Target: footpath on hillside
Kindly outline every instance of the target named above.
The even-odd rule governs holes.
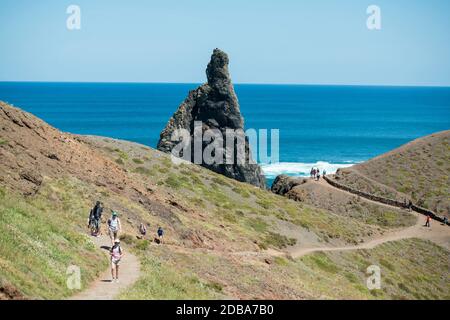
[[[285,252],[271,249],[265,250],[264,253],[273,256],[289,255],[293,258],[298,258],[311,253],[317,252],[344,251],[364,249],[371,249],[377,246],[388,242],[411,238],[417,238],[429,240],[449,250],[450,250],[450,228],[436,221],[432,221],[430,228],[424,226],[425,222],[425,216],[411,210],[410,214],[414,215],[417,219],[416,224],[410,227],[389,231],[366,242],[357,245],[337,247],[329,246],[305,247],[297,247],[289,249]],[[111,275],[109,266],[104,273],[85,290],[70,298],[73,300],[111,300],[118,296],[121,291],[127,287],[132,285],[140,276],[140,264],[138,258],[130,252],[126,251],[120,266],[119,276],[121,281],[118,283],[111,282]],[[109,237],[102,236],[97,238],[93,238],[96,245],[101,248],[107,253],[110,245]],[[335,187],[330,184],[323,179],[317,182],[328,188],[332,188],[340,192],[353,194]],[[234,255],[257,255],[259,252],[235,252]],[[372,202],[380,205],[398,209],[399,208],[364,198],[364,201]]]
[[[117,297],[121,291],[134,283],[140,277],[140,263],[137,257],[124,247],[124,255],[120,263],[119,272],[119,283],[111,282],[111,274],[110,265],[97,280],[90,284],[90,286],[83,291],[71,297],[70,300],[111,300]],[[109,237],[103,235],[97,238],[93,238],[95,245],[105,251],[105,253],[109,255],[110,241]]]
[[[387,242],[411,238],[419,238],[429,240],[450,250],[450,228],[437,221],[432,221],[430,228],[424,226],[425,224],[425,216],[413,211],[409,212],[409,213],[415,216],[417,220],[416,225],[406,228],[390,231],[371,240],[354,246],[332,247],[314,247],[296,248],[292,251],[288,251],[293,258],[297,258],[310,253],[321,251],[321,252],[330,251],[342,251],[364,249],[371,249],[379,245]],[[337,191],[346,193],[353,195],[352,193],[340,189],[333,186],[323,179],[316,182],[328,188],[332,188]],[[399,208],[387,204],[364,198],[364,201],[375,203],[379,205],[390,207],[397,209]]]
[[[371,249],[384,243],[405,239],[414,238],[418,238],[431,241],[449,250],[450,250],[450,228],[437,221],[431,221],[431,227],[425,227],[425,216],[414,211],[404,211],[416,217],[416,224],[410,227],[390,230],[366,242],[357,245],[349,246],[309,246],[301,247],[297,246],[289,248],[285,251],[281,251],[272,249],[265,250],[264,253],[271,256],[282,256],[287,255],[293,258],[298,258],[311,253],[317,252],[344,251],[364,249]],[[322,184],[325,188],[331,188],[335,191],[345,193],[354,196],[354,194],[336,187],[330,184],[324,179],[312,182]],[[398,209],[397,207],[365,198],[361,198],[362,200],[382,206]],[[245,251],[243,252],[235,252],[234,255],[245,256],[254,256],[259,254],[256,252]]]

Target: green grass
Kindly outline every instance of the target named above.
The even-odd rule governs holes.
[[[127,153],[120,149],[116,148],[115,151],[119,157],[120,159],[124,160],[128,160],[129,157]]]
[[[104,254],[94,247],[90,240],[79,232],[79,221],[85,221],[85,211],[79,210],[86,207],[81,194],[74,191],[71,186],[62,183],[51,191],[61,201],[57,204],[48,199],[46,192],[50,192],[49,188],[35,198],[26,200],[20,196],[3,191],[0,194],[0,283],[12,285],[26,297],[49,299],[56,299],[69,296],[75,292],[68,289],[66,285],[67,278],[66,271],[71,264],[81,267],[81,275],[82,287],[86,287],[107,265],[107,260]]]
[[[212,299],[216,298],[216,291],[222,291],[222,286],[217,283],[201,282],[197,276],[178,270],[172,266],[154,256],[141,254],[142,275],[134,285],[124,291],[119,297],[119,299],[144,300],[153,299],[161,299],[165,300],[180,299],[198,300],[201,299]]]
[[[270,246],[276,248],[280,248],[280,249],[295,245],[296,243],[296,239],[286,237],[286,236],[275,233],[270,231],[265,234],[265,236],[263,242],[264,247],[268,247]]]
[[[180,177],[177,176],[173,174],[171,174],[166,178],[165,183],[165,184],[171,188],[175,189],[179,189],[181,186]]]
[[[449,251],[428,241],[416,239],[409,239],[387,243],[370,250],[359,250],[343,252],[317,253],[304,256],[295,263],[297,268],[303,269],[307,268],[311,278],[301,276],[303,282],[309,290],[310,285],[312,290],[320,290],[320,294],[332,298],[383,299],[450,299],[450,294],[448,260]],[[381,270],[381,290],[368,290],[365,283],[367,279],[366,268],[371,265],[378,265]],[[315,279],[314,283],[310,280]]]
[[[144,162],[144,161],[138,158],[133,158],[132,161],[137,164],[143,164]]]

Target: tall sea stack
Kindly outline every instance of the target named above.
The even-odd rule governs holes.
[[[206,70],[207,82],[196,89],[189,92],[187,97],[170,119],[161,134],[157,149],[170,154],[172,150],[179,142],[171,140],[172,134],[176,129],[185,129],[190,132],[191,138],[193,140],[194,126],[194,122],[198,121],[202,121],[202,133],[209,129],[220,130],[224,139],[224,145],[226,145],[226,138],[225,131],[228,129],[239,130],[244,130],[244,121],[240,111],[239,103],[232,84],[228,69],[229,60],[227,54],[219,49],[215,49]],[[207,164],[202,161],[201,165],[211,170],[242,182],[246,182],[265,189],[265,179],[259,166],[252,161],[249,143],[247,138],[245,138],[245,150],[246,158],[244,163],[237,163],[231,164],[219,163]],[[234,140],[234,150],[238,150],[237,143],[237,139]],[[194,163],[194,154],[192,151],[190,161]],[[229,150],[224,149],[224,158]],[[203,143],[202,150],[208,145]]]

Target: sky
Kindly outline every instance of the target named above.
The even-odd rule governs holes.
[[[250,0],[126,0],[0,0],[0,81],[141,82],[201,83],[205,81],[205,69],[213,49],[217,47],[228,53],[230,58],[230,69],[234,83],[317,84],[369,85],[409,85],[450,86],[450,1],[446,0]],[[66,25],[68,5],[79,5],[81,12],[81,30],[69,30]],[[381,11],[381,30],[369,30],[366,25],[368,15],[366,11],[369,5],[377,5]]]

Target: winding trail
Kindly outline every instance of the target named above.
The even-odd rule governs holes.
[[[425,216],[413,211],[407,213],[409,213],[415,216],[417,220],[415,225],[407,228],[392,230],[369,241],[355,246],[331,247],[314,247],[296,248],[288,252],[293,258],[297,258],[313,252],[343,251],[363,249],[371,249],[379,245],[387,242],[411,238],[417,238],[426,239],[431,241],[450,250],[450,228],[436,221],[432,221],[430,228],[424,226],[425,220]],[[328,188],[332,188],[340,192],[348,193],[350,195],[354,196],[354,194],[340,189],[333,186],[323,179],[315,182],[320,184]],[[361,198],[365,201],[377,204],[382,206],[394,208],[398,210],[398,207],[392,206],[372,200]]]
[[[140,277],[140,263],[137,257],[124,247],[124,255],[120,263],[119,274],[119,283],[115,283],[111,282],[111,274],[110,265],[102,274],[98,279],[91,283],[89,287],[83,291],[69,298],[71,300],[111,300],[118,296],[118,295],[122,290],[131,285]],[[97,238],[93,236],[93,241],[97,247],[102,248],[109,257],[110,240],[109,237],[103,235]]]
[[[352,246],[345,246],[337,247],[333,246],[293,247],[289,248],[285,251],[270,249],[264,251],[265,254],[271,256],[289,256],[293,258],[298,258],[311,253],[318,252],[345,251],[364,249],[372,249],[377,246],[388,242],[412,238],[417,238],[429,240],[449,250],[450,250],[450,228],[437,221],[432,220],[430,228],[424,226],[425,222],[425,216],[413,211],[404,211],[416,217],[416,224],[406,228],[401,228],[390,230],[366,242]],[[340,189],[333,186],[323,179],[312,183],[318,183],[327,188],[331,188],[336,191],[346,193],[350,195],[355,196],[354,194]],[[382,206],[400,210],[397,207],[365,198],[361,198],[362,200]],[[244,251],[246,252],[235,252],[234,255],[243,256],[255,256],[260,253],[257,252]]]
[[[450,228],[436,221],[432,221],[430,228],[424,226],[425,221],[425,217],[417,212],[412,211],[407,212],[415,216],[417,220],[415,225],[406,228],[391,230],[368,241],[357,245],[336,247],[331,246],[299,247],[292,248],[285,251],[280,251],[272,249],[265,250],[263,253],[270,256],[290,256],[293,258],[298,258],[311,253],[318,252],[345,251],[364,249],[371,249],[377,246],[388,242],[411,238],[417,238],[429,240],[449,250],[450,250]],[[85,290],[71,297],[70,300],[111,300],[117,297],[121,291],[134,283],[140,277],[140,263],[137,257],[128,251],[126,251],[121,263],[119,273],[120,283],[112,283],[111,278],[110,267],[95,281]],[[93,238],[94,243],[100,248],[105,249],[105,253],[109,256],[108,251],[110,244],[109,238],[105,236],[97,238]],[[235,252],[232,255],[243,256],[256,256],[261,254],[261,252],[249,251]],[[323,179],[317,182],[328,188],[332,188],[340,192],[344,192],[354,196],[352,193],[342,190],[331,185]],[[398,209],[397,207],[375,201],[370,199],[362,198],[365,201],[374,203],[383,206]]]

